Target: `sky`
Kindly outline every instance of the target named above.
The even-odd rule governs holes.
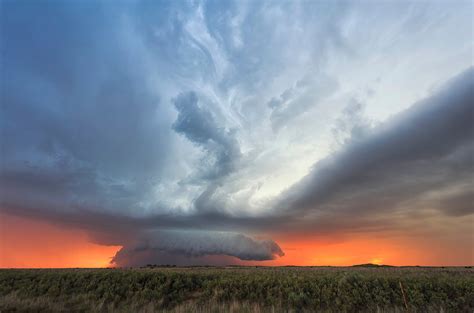
[[[474,265],[474,70],[473,1],[456,1],[128,1],[0,0],[0,267],[124,267],[151,264],[200,265],[346,265],[366,263],[401,265]]]

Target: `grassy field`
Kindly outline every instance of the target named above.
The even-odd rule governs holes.
[[[139,269],[39,269],[24,270],[8,269],[0,270],[0,312],[286,312],[474,312],[474,270],[470,268],[380,267],[375,268],[357,267],[257,267],[208,268],[204,267],[182,268],[158,268]]]

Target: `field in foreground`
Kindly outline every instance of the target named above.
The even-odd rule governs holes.
[[[68,269],[18,270],[10,269],[0,270],[0,312],[285,312],[474,312],[474,270],[470,268],[381,267],[377,268],[352,267],[342,268],[336,267],[209,268],[192,268],[114,269]]]

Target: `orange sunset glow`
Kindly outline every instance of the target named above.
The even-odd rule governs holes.
[[[68,228],[51,224],[47,222],[0,214],[0,267],[5,268],[65,268],[84,267],[89,268],[108,267],[112,257],[120,247],[114,246],[107,246],[91,243],[87,235],[84,231]]]
[[[273,260],[256,262],[252,261],[238,263],[242,265],[281,266],[291,265],[300,266],[347,266],[366,263],[395,265],[400,266],[424,264],[432,266],[449,265],[457,266],[471,263],[473,253],[459,248],[454,257],[442,254],[443,246],[438,247],[438,251],[429,246],[425,246],[410,239],[400,239],[388,238],[378,239],[359,235],[355,235],[350,238],[327,239],[308,239],[306,235],[299,238],[293,237],[289,240],[283,237],[278,239],[281,247],[285,252],[285,256]],[[89,268],[112,267],[111,258],[120,250],[121,246],[109,246],[92,243],[86,231],[57,225],[44,221],[2,214],[0,228],[0,268],[74,268],[78,267]]]

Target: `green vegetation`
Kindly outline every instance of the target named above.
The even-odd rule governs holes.
[[[248,267],[214,268],[202,267],[188,268],[156,268],[143,269],[100,269],[0,270],[0,312],[285,312],[474,312],[474,270],[470,268],[370,267],[335,268],[331,267]]]

